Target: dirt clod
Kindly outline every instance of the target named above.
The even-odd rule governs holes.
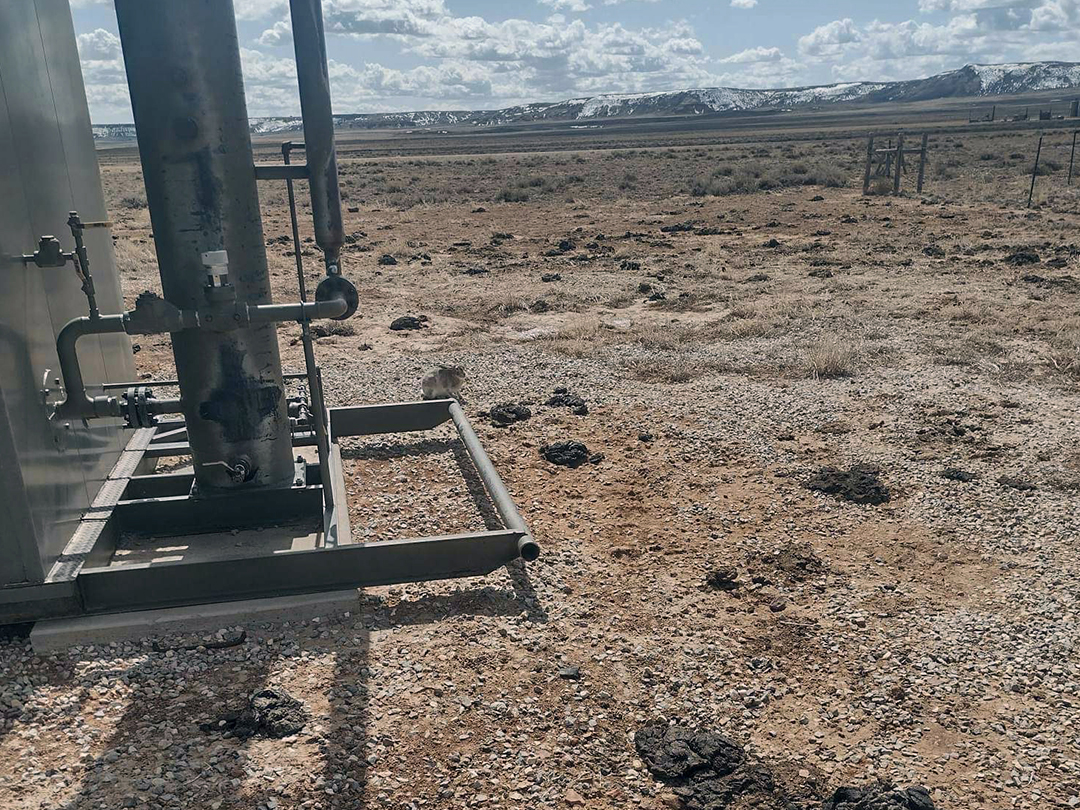
[[[998,483],[1004,486],[1020,491],[1033,491],[1037,489],[1036,484],[1021,477],[1008,475],[1003,475],[998,478]]]
[[[1032,249],[1020,247],[1015,249],[1007,255],[1005,261],[1009,264],[1015,266],[1026,266],[1040,263],[1041,259],[1038,253]]]
[[[497,427],[506,427],[517,422],[524,421],[532,417],[531,411],[525,404],[508,402],[500,404],[495,406],[490,410],[488,415],[493,425]]]
[[[419,317],[413,316],[402,316],[392,321],[389,328],[393,331],[419,330],[423,327],[426,320],[423,316]]]
[[[846,470],[834,467],[825,467],[808,481],[806,486],[811,490],[838,497],[859,504],[878,505],[890,501],[890,491],[879,479],[877,469],[867,465],[856,465]]]
[[[714,777],[726,776],[736,770],[745,760],[745,754],[741,745],[730,738],[715,732],[698,730],[681,725],[670,726],[662,723],[653,723],[642,728],[635,734],[635,746],[639,755],[654,775],[666,780],[686,778],[703,771]]]
[[[889,783],[879,783],[874,785],[862,787],[842,787],[836,790],[832,797],[824,803],[822,810],[935,810],[935,806],[926,787],[915,786],[904,789],[899,789]]]
[[[540,449],[541,456],[551,463],[556,465],[576,468],[591,460],[591,455],[587,446],[580,442],[572,440],[567,440],[544,445]]]
[[[251,695],[248,707],[240,711],[227,712],[216,722],[202,724],[200,728],[206,732],[224,732],[225,736],[244,739],[255,736],[260,736],[278,739],[292,735],[302,730],[307,722],[307,714],[302,703],[283,690],[271,688],[266,688]]]
[[[711,588],[718,590],[729,591],[735,590],[739,587],[738,572],[736,568],[724,566],[714,570],[710,573],[706,579],[706,585]]]
[[[589,413],[588,407],[583,398],[571,393],[565,388],[556,388],[553,393],[553,396],[548,399],[545,404],[550,407],[569,407],[574,415],[584,416]]]
[[[942,469],[941,476],[948,480],[967,483],[973,480],[978,476],[976,474],[954,467]]]

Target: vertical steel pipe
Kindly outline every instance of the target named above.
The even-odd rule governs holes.
[[[207,277],[201,256],[205,251],[228,251],[228,274],[238,301],[256,305],[272,302],[232,0],[116,0],[115,4],[164,296],[182,310],[205,306]],[[224,332],[201,329],[172,333],[172,342],[199,495],[227,494],[239,487],[289,487],[293,479],[292,448],[275,325],[266,323]]]
[[[344,237],[334,138],[334,131],[321,0],[290,0],[291,17],[304,135],[316,243],[324,253],[327,275],[338,275],[340,271],[340,254]]]

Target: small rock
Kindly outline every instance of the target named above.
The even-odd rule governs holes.
[[[1021,491],[1032,491],[1038,489],[1035,484],[1025,479],[1015,476],[1003,475],[998,478],[998,483],[1004,486]]]
[[[585,800],[578,792],[571,788],[568,788],[564,794],[564,798],[567,804],[573,806],[585,804]]]
[[[977,474],[953,467],[942,469],[941,477],[951,481],[964,482],[969,482],[977,478]]]
[[[394,331],[418,330],[422,328],[427,320],[426,316],[402,316],[392,321],[389,328]]]

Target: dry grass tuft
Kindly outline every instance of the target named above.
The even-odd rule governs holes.
[[[1072,334],[1060,333],[1051,342],[1051,348],[1045,355],[1045,359],[1052,372],[1076,380],[1080,380],[1080,333]]]
[[[599,317],[586,315],[567,324],[555,332],[542,338],[538,342],[541,347],[548,351],[576,358],[581,358],[589,356],[606,341],[610,328],[602,323]]]
[[[806,351],[806,367],[813,379],[834,379],[852,376],[858,357],[858,351],[847,338],[837,335],[828,335],[820,338],[809,345]]]
[[[626,362],[622,365],[635,379],[645,382],[676,384],[684,384],[701,376],[706,370],[701,363],[681,355],[635,358]]]
[[[140,242],[136,242],[126,238],[119,238],[114,243],[114,251],[116,266],[121,274],[131,274],[145,272],[148,267],[153,268],[152,276],[157,277],[156,266],[157,258],[152,244]]]

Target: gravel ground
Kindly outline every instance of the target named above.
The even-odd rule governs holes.
[[[300,623],[253,626],[235,647],[160,650],[150,640],[36,657],[23,637],[0,641],[0,794],[5,808],[358,808],[678,807],[676,796],[637,757],[634,732],[658,718],[723,731],[806,800],[879,778],[926,788],[942,808],[1039,808],[1080,806],[1077,616],[1080,458],[1074,446],[1080,411],[1076,380],[1054,363],[1055,336],[1074,327],[1077,291],[1022,279],[1004,258],[1016,243],[1067,260],[1041,277],[1076,274],[1075,212],[1022,213],[962,201],[865,201],[848,191],[828,190],[824,211],[809,189],[720,200],[634,198],[609,207],[582,203],[590,233],[642,232],[607,255],[588,247],[548,258],[543,250],[577,227],[568,207],[554,201],[472,215],[472,201],[425,213],[364,208],[361,216],[395,226],[370,255],[353,257],[366,305],[354,334],[320,339],[318,350],[334,404],[414,398],[423,372],[437,361],[465,366],[467,410],[544,551],[539,560],[479,579],[371,589],[352,612]],[[357,444],[345,449],[353,526],[375,538],[482,527],[484,516],[461,479],[460,449],[447,430]],[[292,737],[239,739],[203,729],[268,685],[302,701],[309,723]],[[808,490],[805,482],[825,467],[872,466],[891,498],[864,506]],[[582,442],[604,459],[571,470],[544,462],[538,448],[566,438]],[[480,412],[505,401],[528,403],[533,417],[506,428],[490,426]],[[688,215],[733,227],[723,238],[658,231]],[[587,400],[588,415],[544,403],[560,385]],[[138,357],[148,374],[168,368],[167,346],[146,343]],[[412,335],[386,329],[403,314],[429,314],[432,325]],[[378,254],[428,252],[431,265],[376,265]],[[506,289],[527,302],[544,295],[557,305],[547,313],[507,306]],[[644,280],[665,285],[667,302],[644,304],[635,289]],[[461,280],[456,263],[490,266],[491,280]],[[514,244],[491,253],[486,233],[514,233]],[[291,327],[282,330],[287,365],[300,357]],[[146,226],[135,214],[121,237],[134,239]],[[681,291],[699,297],[684,309],[669,306]],[[974,475],[968,482],[942,476],[946,468]],[[806,278],[825,265],[834,278]],[[539,281],[556,270],[566,282]]]

